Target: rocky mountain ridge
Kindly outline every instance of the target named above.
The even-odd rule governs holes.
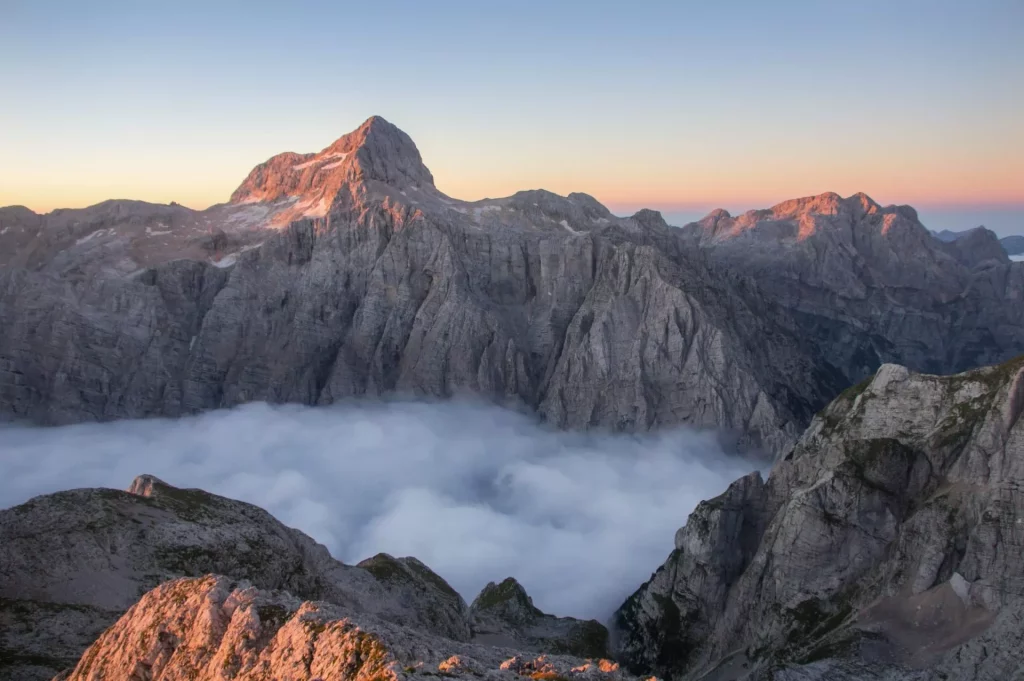
[[[452,199],[437,189],[411,138],[376,116],[316,154],[281,154],[256,167],[227,203],[203,211],[122,201],[41,216],[19,208],[0,209],[0,410],[4,417],[47,424],[185,414],[252,401],[327,404],[345,399],[396,394],[442,398],[465,393],[536,412],[557,427],[641,431],[680,424],[721,429],[750,449],[780,453],[831,398],[887,361],[941,374],[1002,361],[1024,350],[1024,266],[1009,262],[985,234],[967,247],[934,240],[908,206],[881,207],[864,195],[807,197],[734,218],[721,210],[683,229],[670,228],[654,210],[619,219],[589,195],[530,191],[471,203]]]
[[[995,679],[1020,678],[1024,597],[1019,561],[1024,538],[1020,520],[1024,506],[1024,359],[953,376],[915,374],[897,365],[883,365],[872,378],[846,391],[817,416],[798,442],[776,465],[766,481],[757,472],[735,482],[721,497],[701,503],[676,535],[676,547],[664,565],[617,611],[614,635],[621,658],[629,667],[683,679]]]

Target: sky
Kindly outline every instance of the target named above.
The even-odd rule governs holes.
[[[648,206],[672,215],[698,216],[717,206],[734,212],[827,191],[866,192],[881,203],[908,203],[917,207],[928,227],[959,229],[985,224],[1000,233],[1024,232],[1024,3],[1019,0],[904,0],[752,2],[450,1],[313,2],[0,0],[0,205],[24,204],[38,211],[83,206],[109,198],[132,198],[202,207],[225,200],[254,165],[281,151],[317,151],[376,113],[402,128],[414,138],[441,191],[463,199],[480,199],[532,188],[591,193],[621,215]]]
[[[316,408],[256,403],[177,420],[151,419],[50,428],[0,425],[0,451],[4,451],[4,475],[0,477],[0,509],[19,504],[36,495],[81,487],[127,488],[134,477],[147,472],[179,487],[194,487],[261,506],[289,526],[300,529],[327,546],[334,556],[352,565],[379,552],[420,558],[470,602],[488,582],[515,576],[542,610],[553,614],[605,619],[663,562],[674,547],[674,534],[700,500],[720,495],[734,479],[765,465],[725,453],[712,435],[683,427],[642,436],[557,432],[542,426],[536,419],[491,406],[469,403],[367,403]]]

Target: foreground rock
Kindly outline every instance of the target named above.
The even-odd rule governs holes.
[[[439,635],[466,641],[470,635],[466,602],[442,579],[416,560],[402,559],[416,566],[405,581],[379,579],[372,570],[345,565],[331,557],[327,549],[301,532],[286,527],[260,508],[197,490],[178,489],[147,475],[135,480],[129,492],[105,489],[83,489],[42,496],[0,514],[0,620],[6,625],[0,628],[0,677],[31,678],[32,668],[45,668],[47,677],[77,658],[96,636],[150,589],[171,578],[216,572],[247,580],[261,588],[286,590],[302,598],[329,601]],[[14,674],[12,667],[28,668]]]
[[[914,374],[896,365],[884,365],[872,379],[847,391],[823,411],[765,482],[756,473],[736,481],[721,497],[700,504],[676,537],[676,548],[663,566],[617,611],[615,623],[621,656],[631,668],[686,679],[1016,679],[1024,662],[1024,585],[1020,563],[1024,542],[1024,357],[1004,365],[947,377]]]
[[[121,201],[40,216],[20,207],[0,211],[0,415],[46,423],[178,415],[258,400],[323,404],[354,397],[399,393],[443,398],[465,392],[535,411],[557,426],[642,430],[683,423],[730,431],[746,446],[780,453],[838,392],[890,360],[937,373],[960,370],[1024,353],[1024,265],[978,256],[995,252],[982,243],[962,254],[931,238],[910,207],[881,207],[864,197],[814,196],[734,218],[720,210],[686,230],[671,228],[653,210],[620,219],[588,195],[530,191],[499,199],[465,203],[440,193],[411,139],[387,121],[373,118],[316,154],[281,154],[256,167],[227,203],[204,210]]]
[[[0,515],[0,679],[45,679],[72,665],[97,636],[149,590],[172,578],[220,573],[262,589],[286,591],[303,600],[324,601],[431,635],[465,642],[473,636],[468,605],[451,586],[419,560],[379,554],[355,566],[345,565],[302,532],[286,527],[261,508],[194,489],[178,489],[146,474],[134,480],[128,492],[108,489],[81,489],[37,497]],[[560,629],[546,631],[546,637],[517,639],[517,648],[526,651],[579,651],[577,632],[588,631],[588,623],[542,615],[544,621],[558,621]]]
[[[91,646],[65,680],[158,679],[165,681],[262,680],[297,681],[321,680],[380,681],[436,676],[516,680],[524,676],[534,680],[586,679],[616,681],[629,678],[612,663],[559,656],[524,658],[514,650],[456,642],[322,602],[304,602],[286,593],[265,591],[224,577],[208,576],[169,582],[148,593]]]

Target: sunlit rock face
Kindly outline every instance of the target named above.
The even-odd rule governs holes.
[[[1024,591],[1019,562],[1024,542],[1024,495],[1024,357],[1002,365],[946,377],[916,374],[898,365],[884,364],[872,378],[846,391],[816,418],[794,447],[777,463],[766,481],[757,472],[735,482],[723,495],[699,505],[676,536],[675,551],[616,613],[612,638],[622,659],[631,669],[687,679],[951,679],[1012,678],[1023,662]]]
[[[386,578],[372,568],[345,565],[331,557],[326,549],[298,530],[286,527],[261,508],[194,489],[179,489],[147,474],[136,479],[127,493],[111,489],[79,489],[37,497],[24,504],[0,512],[0,623],[0,647],[10,654],[0,661],[0,678],[47,678],[75,661],[90,643],[148,590],[169,579],[215,572],[246,580],[260,588],[284,590],[299,598],[325,600],[437,635],[465,641],[470,637],[466,603],[446,582],[416,560],[402,559],[400,565],[413,565],[401,579]]]
[[[512,649],[461,643],[322,602],[303,602],[286,593],[260,590],[247,583],[212,575],[201,578],[172,581],[149,592],[94,643],[65,678],[70,681],[98,681],[104,679],[156,678],[172,681],[342,679],[352,681],[395,681],[427,676],[510,681],[548,679],[625,681],[633,678],[608,660],[593,661],[561,655],[535,656]]]
[[[721,210],[682,230],[670,227],[652,210],[621,219],[585,193],[562,196],[539,190],[475,202],[458,201],[439,191],[409,136],[376,116],[316,154],[281,153],[255,168],[228,202],[203,211],[122,200],[40,216],[21,208],[0,209],[0,403],[5,416],[49,423],[181,414],[258,400],[323,404],[354,397],[390,394],[443,397],[466,393],[535,411],[558,427],[641,431],[678,424],[720,429],[745,447],[778,454],[829,399],[888,360],[939,373],[1006,359],[1024,349],[1023,267],[991,256],[985,244],[961,253],[931,237],[909,207],[880,207],[865,195],[808,197],[733,218]]]
[[[472,612],[463,599],[445,580],[416,558],[378,554],[352,567],[333,558],[325,548],[300,531],[285,526],[261,508],[196,489],[179,489],[151,475],[140,475],[125,492],[111,489],[78,489],[36,497],[22,505],[0,511],[0,575],[0,679],[45,679],[75,665],[86,649],[107,629],[97,646],[111,648],[93,656],[121,660],[106,666],[79,667],[80,678],[129,679],[132,664],[167,666],[164,678],[192,678],[183,651],[173,652],[186,635],[201,640],[225,634],[222,627],[231,618],[235,601],[227,596],[243,580],[248,598],[259,589],[275,592],[266,598],[293,613],[297,610],[331,612],[330,621],[354,616],[429,645],[448,656],[476,648],[458,645],[471,640],[487,647],[498,645],[503,650],[474,653],[494,657],[493,666],[515,654],[535,657],[544,652],[575,657],[564,664],[577,667],[585,657],[607,657],[607,630],[597,622],[554,617],[536,610],[532,619],[501,630],[512,635],[499,641],[487,637],[488,608]],[[154,620],[177,618],[183,629],[136,642],[126,649],[116,627],[149,631]],[[163,584],[181,577],[198,577],[212,573],[223,575],[215,580],[186,580],[194,598]],[[273,633],[263,630],[252,635],[266,644]],[[299,607],[302,601],[317,601],[320,605]],[[147,611],[143,624],[137,616],[140,609]],[[222,621],[215,608],[225,608]],[[202,674],[216,672],[216,664]]]

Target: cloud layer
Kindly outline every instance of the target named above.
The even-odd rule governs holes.
[[[50,428],[0,427],[0,508],[18,504],[35,495],[76,487],[126,487],[137,473],[152,473],[179,487],[194,487],[257,504],[326,545],[342,561],[355,562],[381,551],[418,557],[447,579],[469,602],[487,582],[515,575],[543,610],[561,615],[604,618],[664,560],[673,545],[673,534],[700,500],[719,494],[733,480],[758,466],[753,462],[725,454],[711,434],[680,429],[643,437],[555,432],[522,415],[488,406],[464,404],[387,403],[323,408],[255,404],[178,420],[147,420]]]

